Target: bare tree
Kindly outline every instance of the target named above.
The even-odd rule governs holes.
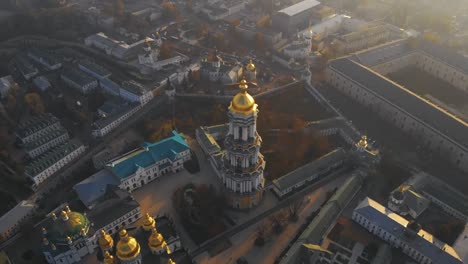
[[[303,204],[304,199],[301,199],[297,200],[291,204],[290,204],[288,208],[289,216],[290,220],[295,221],[297,221],[298,217],[298,213],[301,208]]]

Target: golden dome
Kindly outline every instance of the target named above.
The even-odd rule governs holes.
[[[254,65],[251,59],[245,68],[250,71],[255,71],[256,69],[255,63]]]
[[[100,236],[98,240],[98,243],[101,249],[106,250],[111,249],[113,246],[114,241],[110,235],[106,233],[104,229],[101,229],[100,232]]]
[[[114,257],[107,251],[104,252],[104,257],[103,264],[112,264],[116,263]]]
[[[249,94],[247,92],[248,85],[246,80],[244,78],[240,83],[239,88],[242,90],[237,94],[236,94],[232,100],[229,110],[233,110],[233,111],[245,114],[249,114],[250,113],[256,109],[256,106],[254,98]]]
[[[155,227],[156,222],[155,221],[153,217],[152,217],[147,213],[146,212],[145,218],[143,224],[143,226],[142,226],[145,231],[148,231]]]
[[[167,262],[167,264],[176,264],[175,260],[174,262],[170,257]]]
[[[367,136],[363,135],[361,138],[361,140],[357,143],[358,147],[365,148],[368,146],[367,140]]]
[[[166,243],[163,237],[160,233],[157,232],[156,228],[153,227],[152,232],[152,233],[148,239],[148,246],[153,250],[159,250],[166,246]]]
[[[116,248],[116,252],[117,256],[120,260],[130,260],[134,259],[139,256],[140,252],[140,246],[135,238],[129,236],[126,230],[122,229],[119,233],[120,239],[117,244]]]
[[[69,219],[68,215],[66,211],[62,210],[61,213],[62,220],[67,221]]]

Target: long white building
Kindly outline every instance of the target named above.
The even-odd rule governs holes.
[[[407,220],[386,208],[382,205],[367,197],[354,209],[352,219],[373,234],[377,236],[393,247],[400,249],[407,255],[419,263],[424,264],[462,264],[463,262],[453,248],[447,244],[440,241],[421,228],[419,224]]]

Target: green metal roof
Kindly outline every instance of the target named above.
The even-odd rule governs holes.
[[[166,159],[173,161],[177,159],[176,156],[180,153],[189,149],[190,148],[184,138],[180,134],[175,131],[172,131],[172,136],[158,142],[152,143],[145,142],[141,148],[137,149],[109,162],[108,166],[110,166],[113,173],[122,179],[135,173],[139,167],[145,168],[159,161]]]

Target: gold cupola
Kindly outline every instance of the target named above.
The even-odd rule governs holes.
[[[68,215],[66,211],[62,210],[61,213],[61,219],[64,221],[68,221],[69,219]]]
[[[116,254],[119,260],[127,261],[128,260],[133,260],[139,257],[140,255],[140,246],[136,239],[128,235],[127,231],[123,228],[119,233],[120,239],[117,244],[116,249]]]
[[[250,59],[248,64],[246,65],[246,69],[250,71],[255,71],[256,69],[256,67],[252,60]]]
[[[365,135],[363,135],[360,140],[357,144],[357,147],[365,149],[366,147],[367,149],[368,144],[367,140],[367,136]]]
[[[98,239],[98,243],[100,248],[105,251],[110,250],[113,248],[114,242],[111,236],[107,233],[106,233],[104,229],[101,229],[100,232],[100,236]]]
[[[104,258],[102,263],[105,264],[115,264],[116,262],[114,256],[113,256],[108,252],[110,251],[105,251],[104,254]]]
[[[246,115],[250,114],[256,111],[257,106],[254,99],[251,95],[247,93],[248,85],[247,81],[244,78],[239,84],[240,92],[234,96],[229,107],[229,110],[238,113]]]
[[[167,244],[166,243],[162,235],[158,232],[157,232],[156,228],[152,227],[152,232],[149,238],[148,239],[148,245],[152,252],[160,252],[164,249],[165,250]]]
[[[149,213],[146,213],[144,221],[142,226],[145,231],[149,231],[153,229],[155,227],[156,223],[155,219],[148,214]]]
[[[174,262],[170,257],[167,262],[167,264],[176,264],[175,260]]]
[[[71,213],[71,210],[69,206],[67,206],[69,205],[65,206],[65,210],[67,213]]]

